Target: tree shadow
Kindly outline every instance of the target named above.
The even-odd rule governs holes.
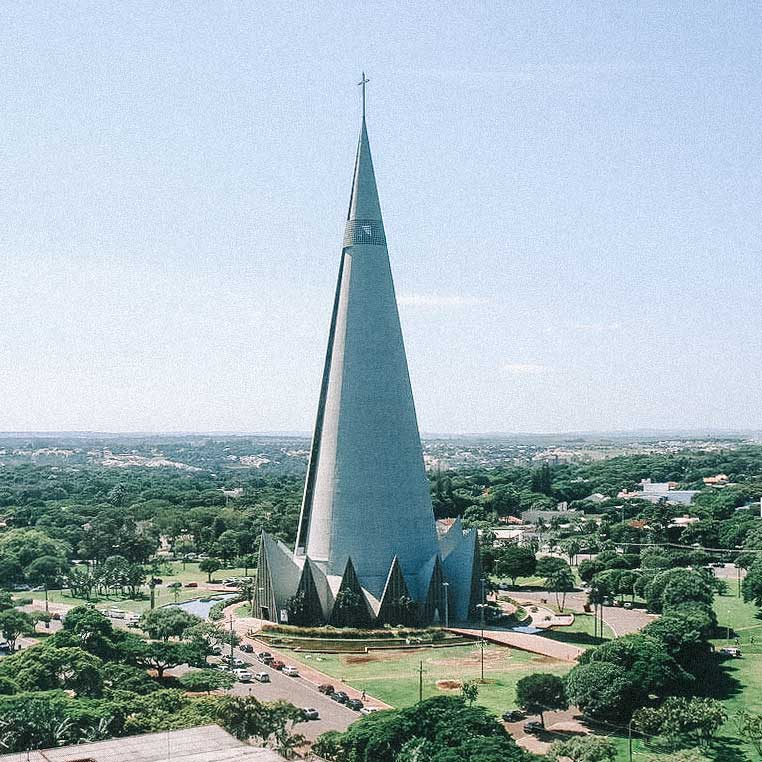
[[[741,682],[735,677],[731,666],[737,661],[733,659],[723,660],[716,653],[694,667],[694,672],[696,679],[692,689],[698,694],[720,700],[724,700],[740,694],[742,690]]]
[[[541,636],[559,642],[582,646],[585,645],[596,646],[601,644],[607,640],[604,638],[596,637],[588,633],[580,632],[556,630],[543,632]]]
[[[713,740],[708,748],[705,750],[708,756],[715,762],[749,762],[752,758],[743,747],[743,742],[736,738],[723,736]]]

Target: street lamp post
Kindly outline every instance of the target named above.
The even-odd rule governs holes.
[[[484,638],[485,620],[485,610],[486,606],[485,593],[485,587],[486,581],[483,577],[480,581],[481,587],[481,603],[476,606],[480,609],[481,641],[481,682],[484,683],[484,654],[485,642]]]
[[[445,624],[445,628],[448,629],[449,627],[449,582],[443,582],[442,585],[444,589],[444,604]]]

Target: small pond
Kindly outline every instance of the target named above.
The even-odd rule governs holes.
[[[524,625],[522,626],[517,626],[510,628],[512,632],[517,632],[527,634],[536,634],[545,631],[541,628],[536,627],[529,625]]]
[[[216,595],[212,598],[205,600],[199,598],[176,604],[167,604],[171,606],[176,606],[181,609],[202,619],[208,619],[210,610],[213,606],[221,601],[237,597],[235,593],[228,594]]]

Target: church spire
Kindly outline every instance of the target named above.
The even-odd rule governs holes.
[[[365,113],[365,85],[368,81],[363,71],[362,81],[358,84],[362,86],[363,96],[363,111],[361,128],[356,157],[351,195],[348,213],[347,236],[358,226],[353,224],[382,223],[382,219],[373,165],[367,132]],[[364,243],[372,241],[361,240],[353,235],[348,244],[345,240],[345,246],[355,243]],[[369,227],[377,229],[383,237],[383,224],[376,224]]]

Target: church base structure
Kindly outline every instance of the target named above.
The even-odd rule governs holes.
[[[257,578],[253,599],[253,613],[255,617],[278,624],[367,628],[388,625],[422,626],[437,625],[474,618],[480,598],[482,576],[477,531],[463,528],[459,520],[438,538],[440,549],[418,568],[403,569],[397,556],[390,558],[385,581],[375,576],[366,580],[357,572],[352,557],[347,557],[342,575],[326,574],[326,565],[305,555],[296,555],[283,543],[263,531],[260,539]]]

